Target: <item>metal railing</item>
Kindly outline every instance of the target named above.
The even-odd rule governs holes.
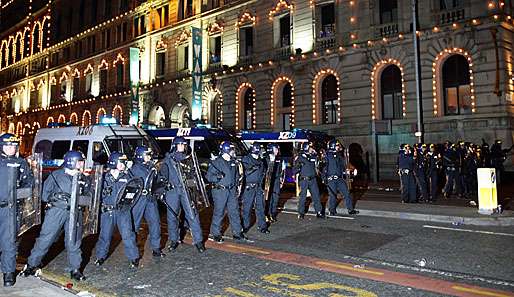
[[[441,24],[447,24],[457,22],[462,20],[465,19],[465,9],[463,8],[454,8],[456,9],[446,10],[441,10],[438,14],[438,23]]]
[[[382,24],[375,26],[375,37],[387,37],[391,36],[396,35],[399,33],[399,26],[397,22],[393,22],[395,23],[390,23]]]

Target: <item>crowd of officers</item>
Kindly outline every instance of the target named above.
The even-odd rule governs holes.
[[[415,203],[420,202],[435,203],[441,193],[446,199],[455,194],[458,198],[474,199],[478,191],[477,174],[477,168],[496,168],[496,182],[500,184],[507,154],[514,148],[502,149],[502,140],[496,140],[491,147],[485,141],[480,145],[462,141],[455,143],[447,141],[443,144],[416,144],[412,147],[408,144],[401,144],[397,163],[401,184],[400,189],[403,203]]]
[[[157,167],[152,149],[142,146],[136,148],[132,162],[121,152],[112,152],[103,171],[100,199],[99,233],[94,264],[101,267],[108,257],[110,245],[115,227],[121,235],[125,254],[132,268],[139,267],[140,254],[136,242],[142,219],[146,220],[149,230],[149,239],[153,257],[166,257],[161,248],[161,226],[158,199],[167,207],[168,243],[166,249],[171,252],[175,251],[181,242],[181,226],[187,226],[191,233],[193,244],[200,253],[206,251],[197,206],[192,202],[185,185],[184,177],[179,169],[180,164],[192,156],[188,141],[182,137],[175,137],[171,149]],[[252,225],[252,216],[255,209],[256,226],[261,233],[268,234],[270,224],[277,221],[279,195],[284,182],[284,162],[281,157],[279,145],[270,143],[265,149],[259,144],[252,144],[248,155],[239,160],[236,156],[235,147],[230,141],[223,141],[219,147],[220,154],[210,162],[205,179],[210,183],[213,205],[213,213],[209,239],[218,243],[223,243],[223,220],[227,212],[233,238],[237,240],[248,240],[247,233]],[[82,255],[81,247],[83,230],[82,217],[76,226],[70,223],[70,199],[75,179],[82,195],[94,194],[91,177],[84,169],[85,157],[80,151],[70,151],[65,154],[62,166],[49,174],[43,184],[41,198],[45,206],[45,217],[40,232],[21,275],[32,276],[37,274],[43,259],[63,230],[67,239],[72,231],[77,240],[65,240],[70,278],[79,281],[86,279],[81,271]],[[343,193],[350,214],[356,214],[346,182],[346,161],[342,153],[342,145],[336,141],[331,141],[328,146],[323,169],[319,167],[320,159],[311,143],[305,143],[300,154],[294,159],[294,172],[298,175],[300,190],[300,200],[298,208],[298,219],[304,219],[307,190],[311,193],[317,217],[325,217],[320,200],[320,193],[316,177],[321,176],[329,191],[329,211],[331,215],[336,215],[337,193]],[[16,265],[17,243],[7,236],[7,216],[3,214],[8,209],[7,194],[2,187],[0,191],[0,249],[4,286],[13,286],[16,280]],[[30,187],[33,182],[32,172],[25,159],[18,157],[19,139],[13,134],[5,134],[0,137],[1,154],[0,159],[0,180],[6,166],[19,166],[18,187]],[[143,182],[140,197],[135,201],[120,198],[135,177]]]

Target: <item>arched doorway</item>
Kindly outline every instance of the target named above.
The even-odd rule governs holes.
[[[279,77],[273,84],[271,94],[272,101],[271,102],[272,106],[271,107],[271,125],[274,130],[284,131],[293,129],[294,123],[294,88],[292,82],[289,78],[285,77]]]
[[[322,81],[321,90],[321,116],[323,124],[334,124],[337,122],[338,100],[338,83],[337,79],[334,75],[330,74]]]
[[[160,106],[154,106],[151,110],[148,117],[148,123],[155,126],[159,128],[165,127],[165,114],[164,109]]]
[[[90,111],[87,110],[83,113],[82,118],[82,126],[90,126],[91,124],[91,115]]]
[[[118,123],[122,124],[123,116],[123,111],[121,106],[119,105],[115,105],[112,112],[112,116]]]
[[[470,70],[468,60],[463,55],[455,54],[447,58],[442,67],[442,89],[444,113],[446,115],[450,115],[471,114],[472,111],[471,84]]]
[[[171,110],[170,114],[171,126],[172,128],[189,127],[191,126],[190,119],[190,115],[191,113],[189,104],[186,99],[182,98],[180,101],[175,104]]]
[[[399,67],[395,65],[388,65],[382,72],[380,80],[381,99],[380,103],[382,108],[381,109],[382,113],[381,115],[383,120],[396,119],[401,119],[403,115],[403,108],[402,85],[402,76],[401,71]]]

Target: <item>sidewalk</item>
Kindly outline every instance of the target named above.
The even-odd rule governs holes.
[[[62,297],[66,297],[77,296],[69,292],[62,288],[40,279],[35,277],[17,277],[17,283],[12,287],[8,288],[0,287],[0,296],[18,297],[41,296]]]

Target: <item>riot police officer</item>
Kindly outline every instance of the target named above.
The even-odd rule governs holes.
[[[256,218],[259,230],[262,233],[269,233],[269,232],[265,217],[264,193],[262,187],[265,174],[265,168],[263,160],[261,158],[262,148],[261,144],[255,143],[250,147],[250,155],[244,156],[241,162],[244,169],[244,182],[242,196],[242,204],[243,210],[242,214],[243,220],[243,232],[247,233],[250,228],[251,220],[251,211],[255,205]]]
[[[429,196],[427,186],[427,182],[426,173],[428,168],[427,155],[427,148],[426,144],[419,144],[415,147],[413,157],[415,162],[415,166],[414,175],[418,190],[421,195],[421,199],[425,202],[429,202]]]
[[[189,199],[184,186],[183,176],[177,170],[178,166],[182,166],[181,162],[190,157],[187,153],[188,141],[183,137],[179,137],[174,138],[171,150],[165,157],[161,166],[159,175],[167,182],[166,188],[165,199],[168,208],[167,212],[168,232],[169,239],[168,248],[171,251],[175,251],[179,244],[179,214],[181,209],[183,209],[185,218],[190,228],[193,239],[193,243],[199,252],[203,253],[205,249],[198,211],[193,203]]]
[[[398,160],[398,173],[400,176],[401,186],[400,190],[401,192],[402,202],[407,203],[416,203],[416,185],[413,172],[415,165],[412,152],[409,144],[401,144],[400,149]]]
[[[310,191],[317,218],[324,218],[325,216],[322,211],[322,205],[320,199],[320,194],[317,182],[317,156],[312,143],[307,142],[302,145],[302,153],[298,156],[296,158],[294,162],[294,171],[295,175],[298,174],[298,178],[300,189],[300,196],[298,206],[298,218],[303,220],[305,212],[305,204],[308,189]]]
[[[435,202],[437,199],[438,193],[439,173],[442,167],[442,162],[440,153],[437,152],[435,144],[430,144],[430,150],[427,154],[428,164],[428,176],[430,189],[429,202]]]
[[[46,254],[51,246],[58,237],[60,231],[64,228],[66,239],[72,231],[69,227],[70,213],[70,202],[74,175],[81,175],[84,167],[84,157],[82,153],[77,151],[70,151],[65,154],[64,159],[63,168],[57,170],[51,173],[44,183],[43,188],[42,200],[47,203],[47,209],[41,231],[39,235],[28,259],[27,264],[22,272],[23,276],[35,275],[36,271],[41,264],[42,259]],[[65,247],[67,251],[69,265],[70,277],[75,280],[80,281],[85,279],[84,275],[80,272],[80,268],[82,260],[81,246],[82,238],[82,219],[79,219],[76,229],[76,239],[72,243],[65,239]],[[78,180],[83,192],[87,191],[88,183],[82,175]]]
[[[278,144],[274,143],[271,143],[267,145],[266,170],[270,170],[271,178],[271,182],[269,186],[270,187],[268,195],[270,197],[265,197],[265,200],[269,199],[267,211],[267,220],[270,222],[277,222],[277,217],[278,211],[277,209],[280,195],[280,191],[282,186],[284,182],[284,176],[282,159],[280,156],[280,148]]]
[[[126,255],[132,268],[137,268],[139,265],[139,252],[136,243],[136,235],[132,228],[132,221],[130,205],[125,205],[118,199],[126,184],[133,178],[127,171],[127,156],[119,152],[113,152],[109,157],[107,165],[108,170],[104,175],[102,189],[100,223],[100,231],[98,241],[96,247],[96,258],[95,265],[100,266],[104,263],[108,255],[110,245],[115,226],[117,226],[122,238]]]
[[[238,197],[238,189],[240,177],[239,163],[236,159],[235,146],[229,141],[223,141],[219,147],[220,155],[210,163],[206,176],[207,180],[212,184],[212,196],[214,205],[212,222],[210,228],[211,240],[219,243],[223,242],[221,231],[221,226],[224,216],[225,208],[227,211],[234,240],[247,240],[246,236],[242,231]]]
[[[8,189],[5,185],[0,188],[0,238],[1,268],[3,275],[4,286],[9,287],[14,285],[16,280],[15,276],[17,247],[14,237],[9,231],[11,222],[9,220],[9,211]],[[20,141],[14,134],[3,134],[0,138],[0,144],[1,148],[0,157],[0,180],[5,181],[8,177],[6,168],[11,167],[18,167],[18,178],[19,188],[32,187],[33,180],[33,176],[29,166],[25,160],[17,156]]]
[[[443,165],[445,169],[446,179],[446,183],[443,189],[443,194],[445,198],[449,198],[453,190],[456,180],[457,174],[458,158],[456,150],[456,146],[457,145],[453,144],[446,145],[446,150],[443,155]],[[460,189],[457,185],[457,192],[458,194]]]
[[[153,157],[151,148],[143,146],[139,146],[135,148],[134,163],[130,170],[131,174],[142,179],[144,182],[144,187],[141,196],[132,209],[132,214],[134,222],[134,227],[136,232],[139,230],[143,216],[147,223],[149,230],[150,243],[152,250],[152,255],[155,257],[163,257],[166,255],[161,251],[160,244],[161,238],[160,217],[156,199],[152,195],[152,187],[157,175],[157,171],[152,160]]]
[[[358,213],[358,211],[354,210],[353,204],[353,200],[350,194],[346,181],[344,180],[347,175],[346,170],[346,166],[347,166],[345,158],[343,158],[342,153],[343,148],[340,142],[336,140],[330,140],[327,145],[327,153],[325,159],[325,166],[323,167],[322,176],[324,181],[327,186],[329,194],[328,206],[330,215],[336,215],[337,199],[337,193],[339,192],[344,196],[346,209],[348,209],[348,213],[352,215]]]

